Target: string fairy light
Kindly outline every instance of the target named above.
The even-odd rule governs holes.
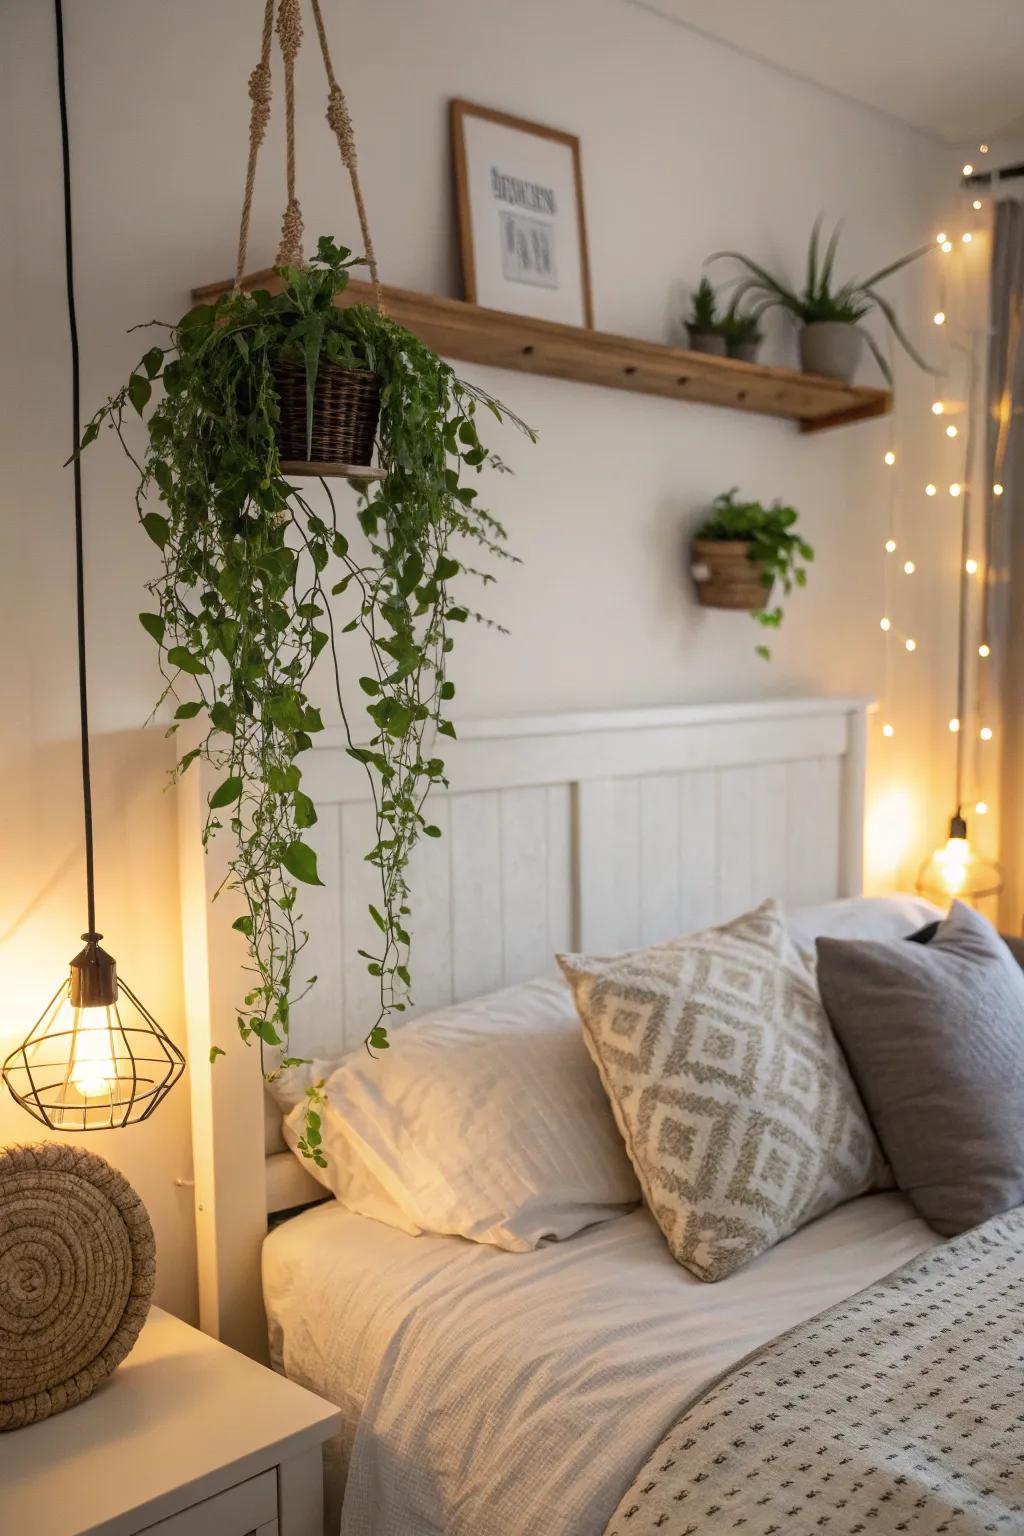
[[[986,722],[984,695],[965,697],[971,684],[965,658],[976,653],[975,667],[980,668],[991,654],[990,638],[983,623],[982,634],[973,640],[965,626],[970,620],[973,604],[984,589],[971,583],[985,579],[986,564],[970,552],[972,449],[976,439],[978,333],[958,322],[960,269],[941,260],[937,268],[938,291],[927,315],[941,335],[948,359],[937,373],[928,409],[942,431],[942,439],[962,455],[956,479],[946,475],[922,483],[925,497],[934,502],[941,490],[955,507],[961,539],[959,567],[960,597],[957,701],[947,720],[948,732],[957,744],[957,798],[961,789],[962,746],[974,743],[972,776],[977,778],[981,760],[976,753],[994,740],[994,723]],[[903,457],[898,443],[890,440],[882,455],[883,465],[894,473],[886,478],[889,533],[883,539],[883,600],[877,621],[884,645],[886,684],[878,717],[881,737],[891,742],[900,729],[891,687],[895,655],[915,656],[921,643],[918,636],[908,631],[901,604],[910,590],[899,586],[899,574],[911,578],[918,572],[913,548],[909,548],[905,529],[897,533],[899,463]],[[986,204],[976,187],[964,185],[959,206],[964,223],[942,226],[935,234],[936,253],[951,260],[958,251],[969,260],[981,234],[977,218]],[[989,813],[989,804],[978,781],[969,800],[978,816]],[[968,389],[953,386],[960,369],[953,364],[958,353],[968,360]],[[1002,496],[1005,487],[995,479],[989,492],[992,497]],[[966,160],[962,174],[966,179],[974,176],[974,165]],[[989,145],[981,143],[977,153],[986,155]],[[899,549],[899,566],[893,558]]]

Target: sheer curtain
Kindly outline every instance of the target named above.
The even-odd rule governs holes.
[[[981,669],[982,699],[995,708],[1000,719],[1000,852],[1005,878],[999,916],[1003,931],[1021,932],[1024,919],[1024,344],[1024,203],[1007,199],[996,204],[990,285],[990,338],[987,387],[987,429],[985,446],[987,485],[987,569],[985,639],[991,642],[992,657]],[[1002,486],[1002,495],[995,495],[993,487]]]

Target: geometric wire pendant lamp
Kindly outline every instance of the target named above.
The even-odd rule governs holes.
[[[49,1128],[72,1131],[122,1127],[148,1119],[181,1076],[185,1063],[181,1052],[126,983],[118,978],[114,959],[101,948],[95,920],[94,862],[84,613],[84,549],[80,463],[76,453],[73,462],[75,516],[78,659],[88,925],[84,948],[71,960],[69,973],[24,1041],[6,1058],[1,1075],[18,1104]],[[73,439],[75,451],[80,439],[79,354],[74,293],[69,151],[61,2],[56,0],[58,82],[63,161],[67,296],[71,348]]]

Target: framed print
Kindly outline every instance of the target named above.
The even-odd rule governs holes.
[[[465,298],[482,306],[578,326],[593,327],[579,141],[575,136],[457,99],[451,103],[452,137]]]

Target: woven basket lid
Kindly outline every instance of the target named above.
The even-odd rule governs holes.
[[[0,1151],[0,1430],[10,1430],[52,1415],[83,1400],[124,1359],[136,1341],[148,1313],[155,1277],[155,1242],[147,1211],[131,1185],[101,1157],[79,1148],[53,1143],[13,1146]]]

